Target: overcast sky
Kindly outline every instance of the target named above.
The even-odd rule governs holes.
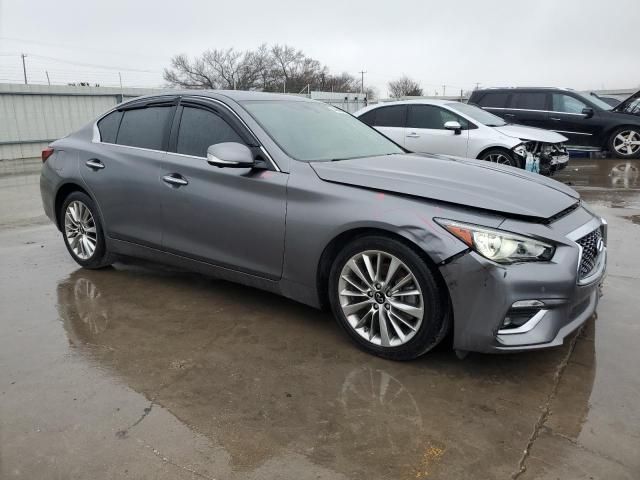
[[[640,0],[518,0],[358,1],[328,2],[314,7],[319,2],[263,0],[210,1],[184,0],[166,3],[158,0],[114,0],[94,2],[83,0],[0,0],[0,82],[23,80],[20,53],[26,53],[27,73],[33,82],[46,82],[45,69],[54,83],[84,80],[117,86],[120,69],[125,86],[157,86],[163,83],[161,73],[172,55],[183,52],[194,56],[209,48],[251,49],[262,43],[293,45],[328,66],[331,72],[347,72],[358,76],[360,70],[366,70],[365,85],[375,86],[383,97],[387,93],[386,83],[404,73],[417,80],[430,95],[447,85],[446,94],[473,88],[477,81],[483,86],[527,85],[566,86],[578,89],[624,88],[640,86]]]

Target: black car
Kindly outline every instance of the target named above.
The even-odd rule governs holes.
[[[511,122],[552,130],[562,134],[570,139],[566,147],[573,150],[596,151],[607,150],[617,158],[640,158],[640,91],[613,108],[596,96],[582,94],[574,90],[561,88],[492,88],[475,90],[470,97],[469,103],[475,104]]]

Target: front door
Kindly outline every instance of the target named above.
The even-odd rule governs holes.
[[[467,153],[469,136],[468,123],[465,119],[444,108],[433,105],[417,104],[409,106],[407,125],[405,132],[405,148],[413,152],[439,154],[466,157]],[[457,131],[444,129],[445,122],[455,121],[461,124],[463,130]]]
[[[169,153],[162,169],[165,192],[162,197],[163,237],[162,245],[164,250],[194,259],[276,280],[281,276],[284,246],[287,174],[272,170],[241,168],[220,168],[209,164],[206,159],[207,148],[211,145],[224,142],[246,143],[222,108],[191,104],[179,107],[174,128],[178,125],[174,153]]]
[[[602,121],[598,119],[599,111],[594,111],[594,115],[590,117],[582,113],[584,108],[592,108],[574,96],[562,93],[552,93],[552,111],[549,116],[550,124],[550,128],[568,138],[567,145],[588,148],[598,147],[597,142],[600,137]]]

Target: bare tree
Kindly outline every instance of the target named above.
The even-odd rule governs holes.
[[[396,80],[388,82],[388,87],[391,98],[399,98],[409,96],[423,96],[423,91],[419,83],[411,79],[408,76],[404,75]]]
[[[333,76],[329,73],[327,68],[318,61],[305,55],[302,51],[287,45],[276,45],[272,47],[263,44],[255,50],[240,52],[232,48],[207,50],[201,56],[191,60],[185,55],[178,55],[172,58],[170,68],[165,69],[164,78],[170,85],[185,88],[215,89],[220,88],[250,90],[301,92],[306,89],[332,90],[338,92],[358,91],[358,86],[353,76],[347,73]]]

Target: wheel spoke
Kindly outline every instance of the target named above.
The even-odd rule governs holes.
[[[398,337],[403,344],[405,340],[405,335],[389,313],[388,311],[387,313],[387,317],[389,321],[392,326],[395,333]]]
[[[390,346],[390,341],[386,319],[386,311],[383,307],[378,310],[378,318],[380,334],[381,344],[384,348]]]
[[[389,286],[391,281],[393,278],[397,270],[400,265],[400,262],[394,257],[392,257],[384,282],[386,286]]]
[[[399,289],[413,279],[413,277],[411,273],[409,273],[393,286],[393,289],[391,293],[392,295],[396,293]]]
[[[423,308],[418,307],[394,300],[389,299],[389,303],[395,308],[408,314],[416,318],[421,319],[423,315]]]
[[[382,255],[379,251],[377,254],[376,268],[375,271],[375,276],[374,281],[378,282],[379,281],[381,280],[381,271],[382,259]]]
[[[388,296],[393,297],[414,296],[418,296],[422,294],[419,290],[413,289],[414,290],[399,291],[395,291],[390,295]]]
[[[392,308],[389,312],[389,317],[393,317],[399,321],[403,324],[408,328],[414,332],[418,330],[417,329],[400,316],[395,313]]]
[[[342,307],[343,311],[345,314],[347,316],[357,312],[361,310],[366,306],[371,304],[371,300],[365,300],[367,301],[359,302],[343,306]]]
[[[372,318],[374,311],[372,307],[366,314],[362,316],[362,317],[354,327],[356,329],[364,327],[366,325],[369,318]]]
[[[367,272],[368,273],[372,283],[376,281],[376,275],[370,258],[368,254],[363,254],[362,256]]]
[[[370,287],[371,285],[370,281],[367,279],[361,270],[356,263],[354,259],[352,259],[348,262],[348,266],[365,284],[366,285]]]
[[[362,292],[366,292],[367,290],[366,288],[362,288],[362,287],[358,285],[346,275],[341,275],[341,278],[357,289]]]
[[[369,296],[365,293],[361,291],[356,291],[343,289],[340,293],[340,295],[343,295],[353,297],[366,297]]]

